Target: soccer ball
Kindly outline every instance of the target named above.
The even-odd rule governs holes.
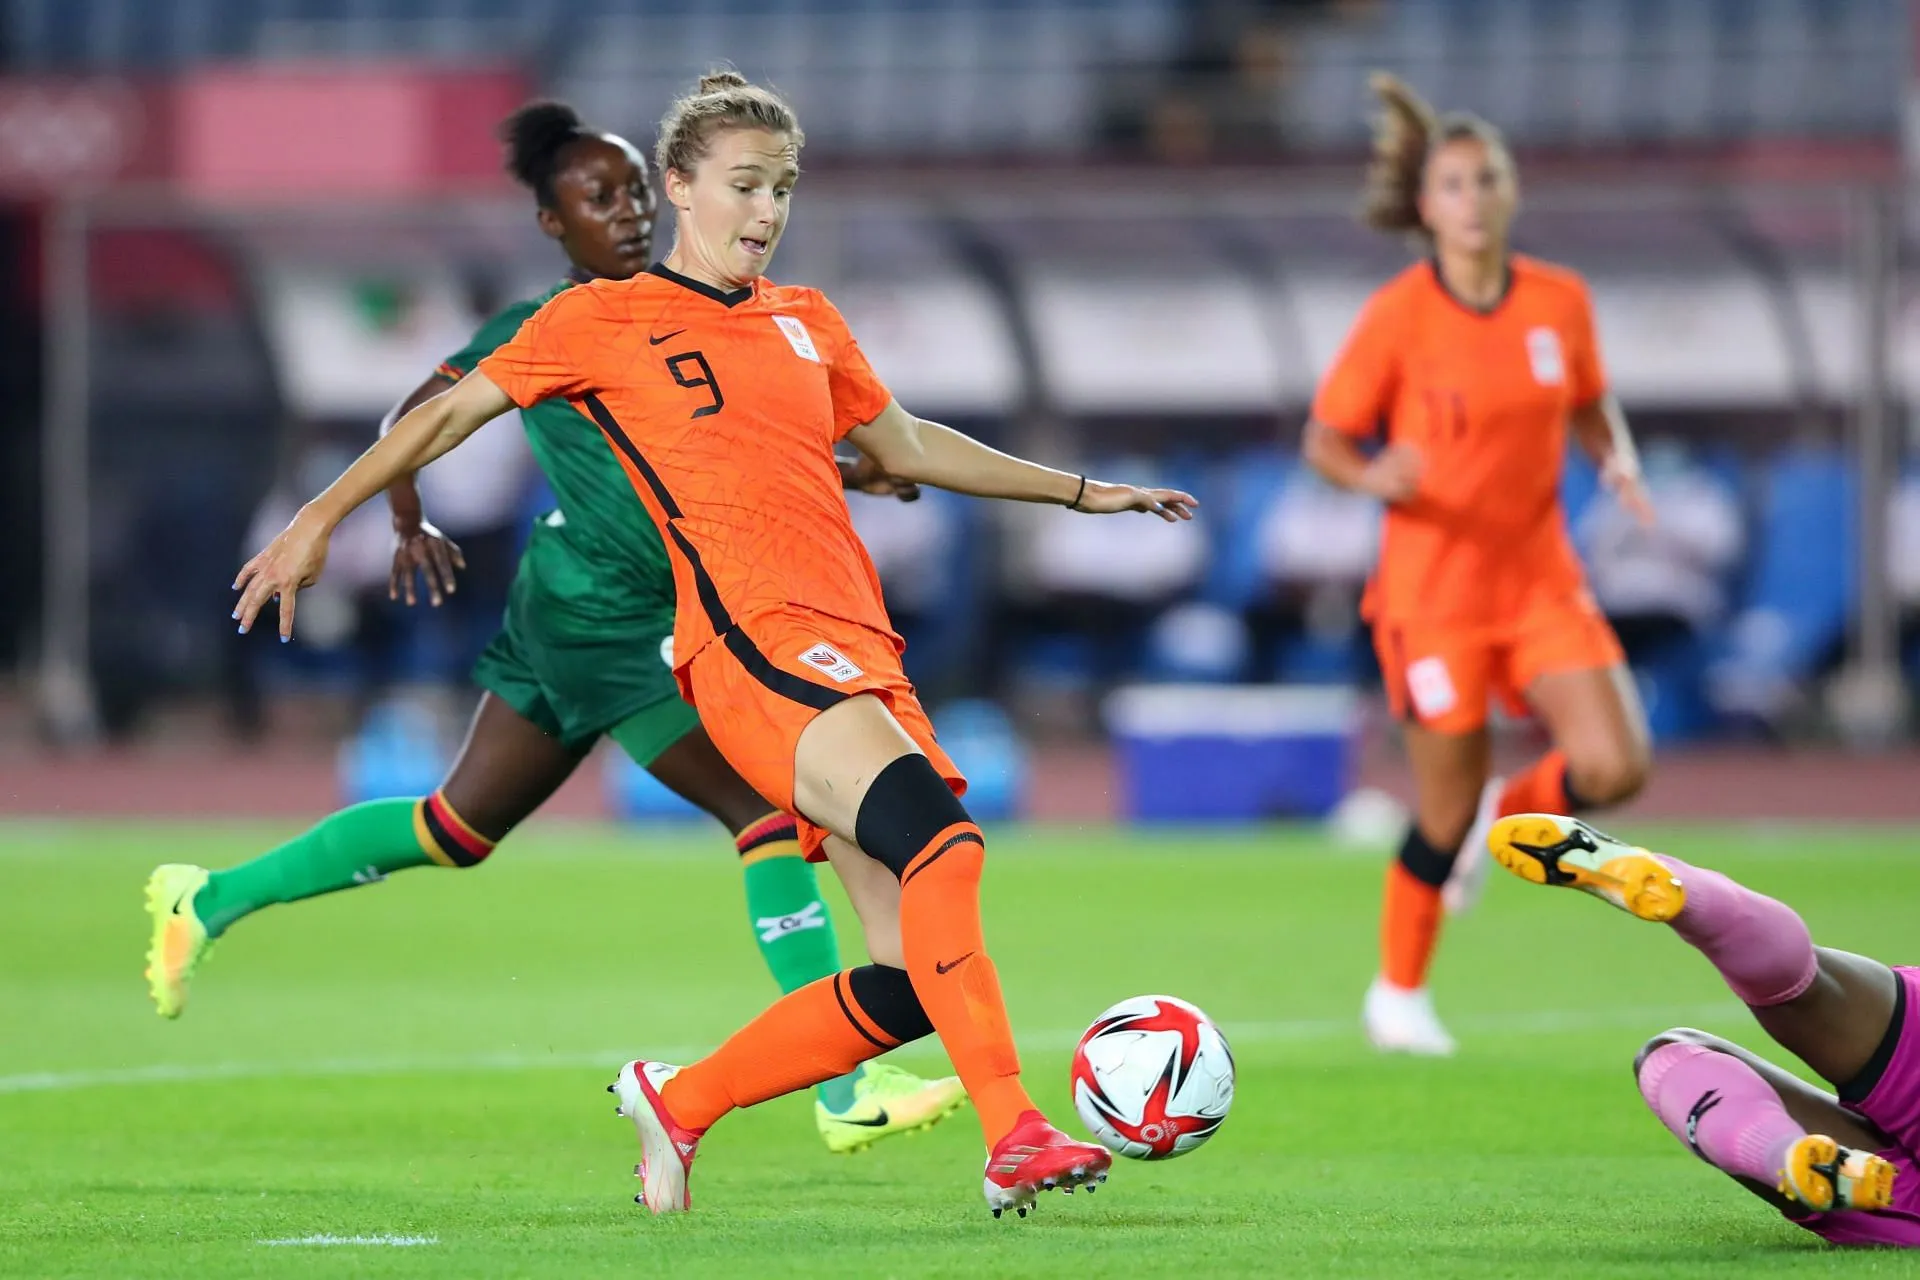
[[[1118,1155],[1155,1161],[1185,1154],[1204,1144],[1224,1121],[1234,1097],[1235,1065],[1227,1043],[1215,1024],[1198,1007],[1168,995],[1144,995],[1122,1001],[1100,1015],[1082,1037],[1073,1056],[1071,1081],[1075,1110],[1096,1139]]]

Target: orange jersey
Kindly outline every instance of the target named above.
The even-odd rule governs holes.
[[[891,400],[833,305],[818,291],[767,282],[725,293],[658,266],[627,281],[602,280],[562,292],[526,321],[515,338],[478,363],[478,369],[522,407],[559,396],[581,410],[583,429],[603,432],[668,545],[676,582],[675,664],[686,692],[686,667],[711,641],[764,612],[797,605],[878,631],[897,643],[883,604],[878,577],[851,523],[833,447],[847,432],[876,418]]]
[[[1363,607],[1370,619],[1478,629],[1511,625],[1537,598],[1579,598],[1585,579],[1567,533],[1559,495],[1571,411],[1597,401],[1606,389],[1588,290],[1572,270],[1514,256],[1503,299],[1485,314],[1469,308],[1446,290],[1433,263],[1416,264],[1374,293],[1320,387],[1312,408],[1313,419],[1352,437],[1367,438],[1384,428],[1388,442],[1416,447],[1425,462],[1417,496],[1387,512],[1380,558]]]

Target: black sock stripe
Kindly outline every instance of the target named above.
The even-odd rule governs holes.
[[[1436,888],[1444,885],[1452,870],[1456,854],[1442,852],[1429,843],[1416,825],[1410,826],[1397,856],[1398,861],[1415,879]]]
[[[1563,792],[1567,799],[1570,813],[1577,814],[1587,811],[1595,807],[1581,797],[1573,784],[1571,766],[1567,765],[1562,768],[1561,784]]]
[[[903,887],[924,870],[942,857],[953,848],[964,843],[970,843],[984,847],[984,840],[978,832],[960,832],[945,842],[936,850],[922,861],[912,867],[902,881]]]
[[[766,687],[789,700],[820,710],[828,709],[846,699],[847,693],[815,683],[774,666],[731,618],[713,580],[691,540],[674,522],[684,514],[662,480],[602,400],[589,393],[582,402],[607,439],[635,466],[667,517],[666,536],[688,562],[709,626],[752,677]]]
[[[861,1035],[877,1048],[885,1050],[895,1047],[880,1040],[869,1032],[851,1008],[843,987],[847,975],[844,971],[835,974],[832,980],[833,992],[846,1019]]]
[[[1854,1077],[1837,1088],[1838,1100],[1850,1106],[1864,1102],[1877,1087],[1890,1064],[1906,1030],[1907,1000],[1906,983],[1898,971],[1893,974],[1895,982],[1895,1000],[1888,1028],[1869,1060]]]
[[[440,851],[458,867],[465,868],[478,865],[485,855],[476,856],[468,851],[454,833],[447,828],[436,812],[436,806],[423,800],[418,807],[428,834]]]

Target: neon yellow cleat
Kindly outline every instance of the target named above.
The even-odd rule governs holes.
[[[1645,921],[1668,922],[1678,916],[1685,904],[1685,887],[1671,869],[1648,850],[1622,843],[1573,818],[1544,814],[1519,814],[1498,819],[1487,837],[1490,856],[1515,875],[1536,884],[1577,888]]]
[[[1877,1154],[1842,1147],[1828,1136],[1813,1134],[1797,1140],[1787,1152],[1786,1165],[1780,1172],[1777,1185],[1779,1192],[1817,1212],[1856,1210],[1883,1210],[1890,1207],[1896,1168]]]
[[[846,1113],[834,1114],[816,1099],[815,1108],[817,1126],[830,1151],[840,1155],[858,1152],[889,1136],[928,1129],[964,1105],[967,1093],[956,1076],[927,1081],[886,1063],[868,1062],[855,1086],[855,1103]]]
[[[153,921],[145,975],[158,1013],[164,1018],[177,1019],[187,1004],[188,984],[198,964],[212,948],[206,928],[193,909],[193,897],[207,884],[210,873],[203,867],[171,863],[154,869],[145,887],[146,908]]]

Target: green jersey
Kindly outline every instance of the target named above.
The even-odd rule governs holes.
[[[564,400],[546,400],[520,412],[533,457],[557,496],[559,510],[543,518],[539,570],[551,595],[559,595],[578,620],[614,623],[657,615],[663,604],[670,617],[674,594],[672,570],[659,534],[600,430]],[[544,303],[573,285],[563,280],[544,296],[511,304],[483,323],[464,348],[441,364],[436,372],[456,382],[516,333]]]

